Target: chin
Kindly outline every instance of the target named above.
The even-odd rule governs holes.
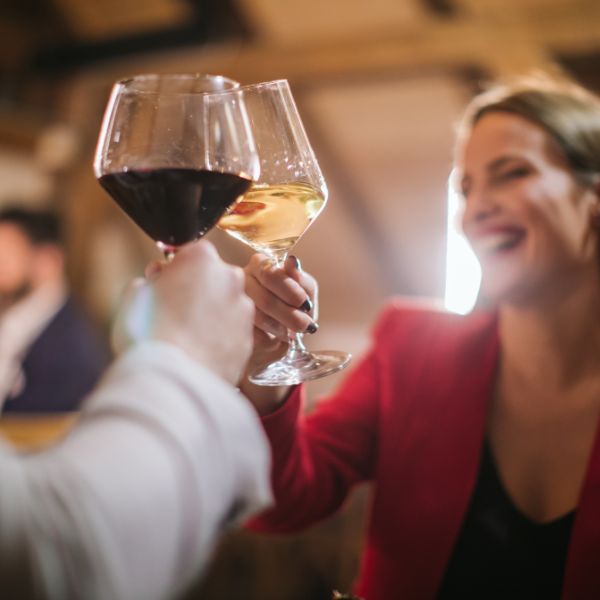
[[[520,304],[533,301],[537,295],[530,278],[521,277],[517,278],[513,277],[507,277],[496,273],[487,276],[483,276],[481,284],[480,297],[484,305],[498,306],[504,304]]]

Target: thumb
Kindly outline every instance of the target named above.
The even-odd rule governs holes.
[[[147,280],[151,281],[155,279],[160,273],[166,265],[167,263],[157,260],[149,262],[145,269],[144,273]]]

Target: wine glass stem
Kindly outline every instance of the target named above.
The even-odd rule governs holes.
[[[288,339],[289,341],[288,350],[286,354],[286,360],[290,361],[294,361],[309,354],[306,348],[303,343],[303,334],[293,332],[288,330]]]
[[[158,248],[164,256],[165,262],[167,264],[171,262],[175,256],[177,252],[177,247],[169,245],[162,242],[157,242],[156,244]]]

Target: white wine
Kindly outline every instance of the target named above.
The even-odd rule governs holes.
[[[289,250],[317,216],[326,202],[323,194],[310,185],[303,183],[290,183],[270,186],[255,185],[239,200],[219,222],[217,226],[258,251],[274,254]]]

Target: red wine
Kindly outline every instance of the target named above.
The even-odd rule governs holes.
[[[100,183],[130,218],[154,240],[168,247],[176,247],[198,239],[214,226],[230,205],[236,201],[250,186],[251,180],[245,176],[221,172],[183,168],[161,168],[144,170],[131,170],[106,174],[99,178]]]

